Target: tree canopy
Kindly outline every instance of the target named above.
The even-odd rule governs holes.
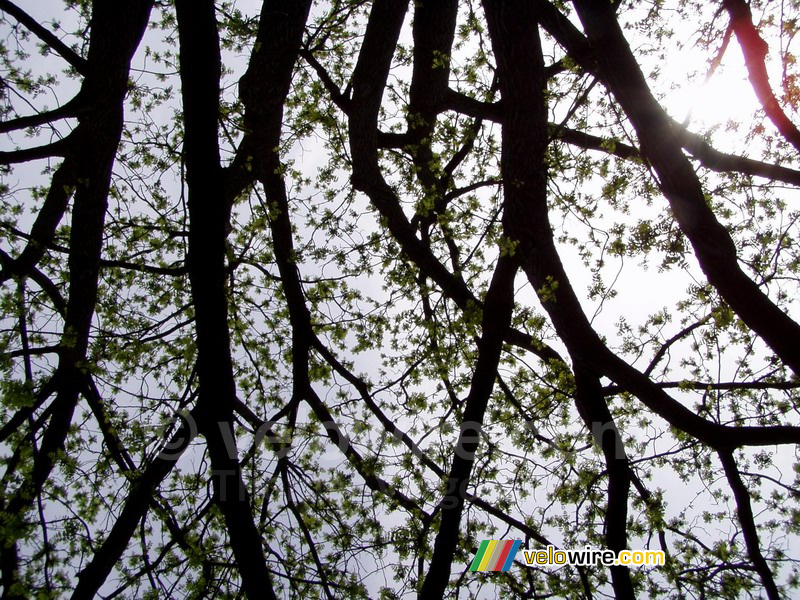
[[[800,583],[800,395],[800,209],[800,88],[794,41],[800,25],[797,1],[399,0],[74,0],[20,3],[0,0],[0,283],[0,458],[0,582],[3,598],[480,598],[788,597]],[[528,548],[661,549],[667,560],[659,567],[535,566],[519,558],[507,572],[470,572],[470,563],[485,539],[519,539]],[[677,104],[678,89],[728,77],[736,90],[700,119]]]

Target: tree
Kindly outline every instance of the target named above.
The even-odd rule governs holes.
[[[358,1],[67,0],[57,18],[2,0],[2,84],[2,352],[0,559],[3,597],[484,597],[782,597],[798,586],[799,467],[790,450],[800,441],[797,209],[798,163],[797,4],[736,0],[666,3],[523,0]],[[678,46],[692,50],[691,75],[711,77],[739,51],[750,83],[739,88],[759,104],[750,118],[728,124],[676,120],[666,64]],[[534,566],[519,558],[508,572],[471,573],[469,566],[483,539],[523,539],[527,548],[657,549],[667,556],[663,567]]]

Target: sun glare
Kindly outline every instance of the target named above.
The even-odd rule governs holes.
[[[730,122],[741,122],[749,118],[758,107],[756,98],[745,73],[733,68],[715,72],[709,79],[696,84],[688,83],[669,96],[667,107],[674,118],[689,125],[708,127],[716,125],[724,125]]]
[[[752,116],[759,106],[758,101],[751,85],[741,51],[735,39],[733,39],[715,69],[711,73],[691,71],[689,67],[707,64],[708,56],[696,46],[690,43],[667,52],[665,59],[659,66],[659,81],[654,83],[655,88],[664,90],[663,105],[669,114],[679,122],[687,123],[690,129],[695,131],[715,126],[725,127],[729,122],[746,123],[752,120]],[[773,70],[775,66],[770,64],[767,69]]]

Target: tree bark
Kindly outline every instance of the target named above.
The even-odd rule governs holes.
[[[185,130],[184,143],[188,191],[189,237],[187,264],[195,313],[198,373],[200,389],[196,410],[198,430],[205,437],[210,457],[216,502],[223,514],[231,546],[242,581],[242,588],[249,598],[276,598],[264,554],[261,537],[252,516],[249,495],[243,483],[233,428],[233,416],[236,392],[227,319],[226,271],[225,262],[227,210],[225,202],[218,140],[219,90],[221,71],[218,32],[213,0],[176,0],[180,45],[180,61]]]

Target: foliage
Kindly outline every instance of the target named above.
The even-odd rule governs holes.
[[[0,391],[0,583],[5,597],[381,597],[788,597],[799,584],[800,469],[791,448],[800,441],[798,287],[798,91],[796,2],[627,2],[312,0],[146,0],[44,3],[26,12],[7,0],[0,5],[0,132],[4,137],[0,191]],[[531,567],[518,558],[508,573],[472,573],[468,567],[482,539],[523,539],[528,547],[658,549],[667,553],[663,568]],[[739,84],[754,109],[732,122],[679,118],[675,88],[744,72],[743,50],[749,78]],[[674,68],[672,55],[693,60]]]

